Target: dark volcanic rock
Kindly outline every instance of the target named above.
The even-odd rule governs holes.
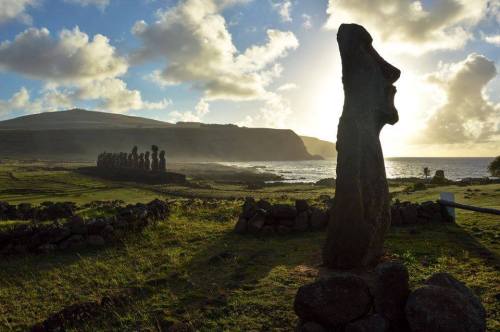
[[[345,332],[383,332],[388,331],[388,325],[383,317],[377,314],[365,318],[349,324],[346,327]],[[406,330],[395,330],[393,331],[401,332]]]
[[[297,213],[299,213],[304,212],[308,210],[309,206],[308,202],[305,200],[296,200],[295,205],[295,206]]]
[[[330,328],[335,328],[356,320],[364,316],[369,310],[372,303],[372,299],[366,282],[358,276],[351,274],[338,274],[326,279],[317,281],[313,283],[300,287],[295,298],[294,309],[297,315],[304,321],[313,321]]]
[[[342,72],[345,96],[343,112],[339,122],[337,140],[337,167],[336,192],[327,239],[323,252],[324,265],[335,268],[345,268],[365,266],[372,264],[378,260],[382,253],[384,236],[390,224],[389,193],[382,150],[379,138],[379,134],[385,124],[395,124],[398,120],[398,115],[394,105],[394,97],[396,90],[392,84],[400,77],[400,71],[385,61],[373,48],[371,35],[361,26],[354,24],[341,24],[337,36],[342,62]]]
[[[410,295],[405,308],[407,318],[411,331],[418,332],[481,332],[486,330],[485,310],[479,301],[466,286],[461,283],[448,274],[439,274],[432,277],[427,281],[427,285],[416,290]]]
[[[305,210],[304,212],[299,213],[295,219],[294,228],[295,231],[298,231],[303,232],[309,229],[309,221],[308,214]]]
[[[378,265],[375,270],[374,291],[374,296],[375,310],[390,321],[391,331],[404,331],[407,327],[404,309],[408,296],[410,292],[409,287],[409,275],[406,266],[400,262],[388,262]]]
[[[277,219],[284,219],[293,220],[296,216],[297,215],[297,211],[295,207],[288,205],[281,204],[277,204],[273,206],[272,211],[272,216]]]
[[[317,323],[313,322],[299,322],[299,323],[296,329],[295,328],[295,332],[329,332],[324,327]]]
[[[327,226],[328,222],[328,216],[326,212],[321,210],[317,208],[312,208],[311,211],[310,221],[311,227],[314,230],[322,230]]]
[[[266,222],[266,211],[261,209],[258,209],[255,213],[248,221],[248,231],[252,233],[257,233],[262,229]]]
[[[235,228],[235,232],[238,234],[243,234],[247,232],[248,222],[248,221],[245,217],[241,216],[240,216],[236,224]]]

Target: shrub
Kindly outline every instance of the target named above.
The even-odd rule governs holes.
[[[496,177],[500,177],[500,156],[498,156],[489,164],[488,169],[492,176]]]

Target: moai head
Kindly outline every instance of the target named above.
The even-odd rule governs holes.
[[[398,114],[394,104],[396,89],[393,85],[400,77],[401,71],[385,61],[372,46],[372,38],[365,28],[356,24],[341,24],[337,36],[342,62],[342,70],[345,98],[344,117],[362,118],[368,121],[373,120],[379,130],[386,124],[395,124],[398,120]]]
[[[160,158],[164,159],[165,157],[165,152],[166,151],[162,150],[159,155],[160,157]]]
[[[152,145],[151,149],[153,154],[156,154],[158,151],[158,146],[154,145]]]
[[[137,146],[134,146],[132,150],[132,155],[137,155],[138,150]]]

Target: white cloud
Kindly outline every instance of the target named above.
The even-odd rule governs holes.
[[[302,27],[307,30],[311,29],[313,27],[312,18],[311,16],[307,14],[303,14],[302,17]]]
[[[23,86],[20,90],[13,94],[11,98],[7,100],[0,100],[0,117],[2,118],[8,116],[14,112],[19,112],[23,114],[35,113],[47,111],[53,111],[72,107],[73,104],[69,97],[57,90],[49,90],[44,92],[40,97],[33,100],[30,95],[29,91]]]
[[[102,10],[106,8],[109,5],[110,1],[111,0],[64,0],[65,2],[70,3],[76,4],[86,7],[84,6],[94,5],[96,6]]]
[[[33,78],[41,79],[63,83],[73,83],[104,79],[121,75],[127,71],[128,65],[126,60],[116,54],[114,47],[110,45],[108,38],[100,34],[95,35],[91,41],[89,36],[76,27],[72,30],[62,29],[57,39],[52,38],[49,31],[45,28],[40,29],[30,28],[17,35],[13,41],[5,41],[0,44],[0,69],[17,72]]]
[[[443,105],[439,106],[427,121],[426,127],[419,137],[420,143],[432,144],[477,143],[496,142],[500,141],[500,104],[493,104],[484,93],[486,86],[497,74],[494,62],[481,55],[472,53],[464,61],[450,64],[442,64],[439,71],[428,76],[428,80],[440,87],[445,96]]]
[[[500,34],[496,34],[498,35],[483,35],[482,37],[484,41],[488,43],[496,46],[500,46]]]
[[[277,88],[277,91],[281,92],[294,90],[298,89],[298,86],[296,84],[292,83],[287,83],[283,85],[282,85]]]
[[[81,100],[100,100],[101,102],[99,108],[113,112],[122,113],[131,110],[162,110],[168,107],[172,102],[166,99],[156,102],[147,102],[142,99],[140,91],[136,90],[129,90],[125,82],[116,78],[109,78],[101,81],[96,81],[91,84],[86,84],[77,89],[73,94],[73,98]]]
[[[251,127],[261,126],[264,127],[281,128],[285,128],[287,127],[286,123],[287,119],[292,112],[290,101],[279,94],[274,93],[270,93],[266,99],[264,106],[260,108],[258,114],[254,116],[247,115],[243,120],[236,124],[240,126]]]
[[[31,16],[26,13],[27,8],[31,6],[35,6],[39,0],[0,0],[0,24],[4,23],[11,20],[18,20],[26,24],[31,24],[32,20]]]
[[[467,41],[473,37],[470,28],[478,23],[485,16],[488,0],[442,0],[426,6],[420,1],[410,0],[329,0],[329,5],[327,11],[329,18],[326,25],[327,28],[335,29],[344,22],[363,24],[376,38],[402,52],[407,52],[418,54],[431,50],[446,49],[457,49],[463,47]]]
[[[271,5],[274,10],[277,11],[280,16],[282,21],[285,22],[292,22],[291,12],[292,8],[292,2],[289,0],[272,0]]]
[[[29,104],[35,110],[45,110],[48,105],[65,105],[84,100],[96,100],[100,102],[99,107],[106,111],[117,112],[126,112],[130,110],[165,109],[169,104],[169,100],[162,100],[158,102],[149,102],[142,99],[140,91],[128,89],[126,83],[118,78],[127,72],[129,64],[125,58],[118,55],[106,36],[98,34],[91,39],[77,27],[72,30],[62,30],[57,38],[53,38],[48,30],[44,28],[40,29],[30,28],[17,35],[13,41],[6,41],[0,44],[0,70],[16,72],[31,78],[42,80],[53,89],[44,95],[44,99]],[[66,88],[63,92],[56,89],[61,86]]]
[[[286,56],[288,51],[298,47],[298,41],[293,33],[274,30],[267,30],[268,39],[265,45],[252,46],[242,53],[238,51],[227,28],[225,19],[220,13],[222,6],[234,4],[236,1],[194,0],[184,0],[173,8],[157,13],[157,21],[149,25],[143,21],[136,22],[131,31],[142,41],[142,47],[134,56],[135,61],[142,61],[154,58],[164,58],[168,65],[164,70],[155,72],[149,77],[163,85],[171,85],[183,83],[189,83],[195,88],[203,91],[207,100],[223,99],[232,100],[247,100],[261,98],[266,95],[266,88],[278,72],[273,64],[280,58]]]
[[[197,104],[194,111],[188,111],[184,112],[174,111],[169,114],[169,120],[173,122],[201,122],[204,116],[210,112],[210,105],[206,100],[202,98]]]

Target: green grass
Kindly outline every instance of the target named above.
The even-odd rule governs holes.
[[[332,190],[305,185],[284,185],[249,191],[244,186],[212,183],[213,190],[162,186],[157,187],[103,182],[77,175],[68,170],[60,171],[9,169],[10,165],[0,165],[0,189],[32,188],[51,190],[57,193],[15,194],[0,193],[0,200],[37,203],[46,200],[75,200],[81,204],[96,199],[122,199],[128,202],[146,201],[159,196],[175,201],[171,218],[147,229],[141,234],[131,235],[120,243],[109,245],[102,249],[34,256],[3,258],[0,262],[0,330],[22,331],[69,305],[89,301],[97,301],[107,296],[124,296],[126,300],[105,308],[90,321],[80,322],[68,329],[76,331],[136,331],[160,331],[173,322],[183,322],[201,331],[291,331],[297,321],[291,305],[298,287],[316,278],[321,260],[319,248],[326,235],[320,232],[263,238],[233,234],[232,229],[244,197],[250,195],[269,198],[274,201],[287,202],[302,196],[319,204],[321,194],[333,195]],[[387,255],[403,260],[409,268],[413,288],[433,273],[441,271],[452,273],[475,291],[482,299],[488,313],[488,328],[492,331],[500,329],[500,277],[498,273],[500,249],[498,242],[500,223],[499,217],[459,211],[456,225],[427,226],[392,229],[386,238]],[[399,199],[415,201],[436,200],[440,191],[454,191],[458,201],[473,205],[500,208],[500,185],[435,188],[411,194],[395,193]],[[463,198],[468,189],[482,190],[468,198]],[[16,181],[7,172],[14,172]]]

